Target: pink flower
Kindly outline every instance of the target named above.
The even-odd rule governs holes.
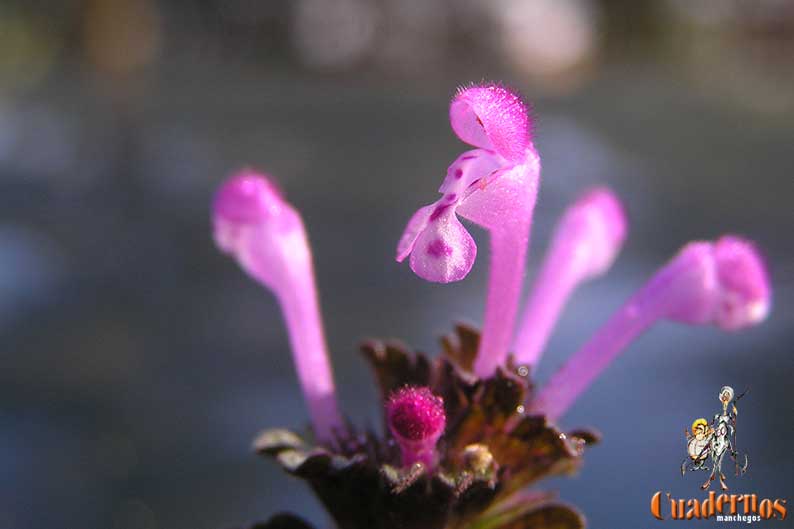
[[[734,331],[757,324],[765,319],[770,308],[771,294],[767,272],[759,255],[750,241],[728,235],[714,242],[692,242],[683,247],[677,255],[661,269],[559,370],[542,389],[532,404],[532,411],[544,414],[552,420],[560,417],[601,372],[635,339],[659,320],[667,320],[696,325],[715,325],[725,330]]]
[[[469,272],[475,260],[477,249],[471,236],[458,220],[458,215],[489,230],[491,238],[491,267],[481,345],[474,371],[481,376],[488,376],[505,360],[512,336],[523,277],[531,223],[539,183],[540,161],[530,138],[528,108],[516,93],[500,85],[487,84],[460,89],[450,105],[450,123],[458,138],[478,148],[462,153],[449,167],[439,191],[443,196],[434,203],[419,209],[410,220],[398,244],[396,259],[400,262],[410,255],[410,267],[417,275],[429,281],[446,283],[463,279]]]
[[[213,208],[214,235],[217,246],[235,259],[247,274],[274,293],[281,306],[287,326],[297,373],[312,419],[315,435],[323,441],[331,441],[334,430],[340,428],[342,423],[336,400],[334,384],[317,297],[311,253],[302,220],[298,212],[282,198],[268,177],[245,169],[228,179],[217,192]]]

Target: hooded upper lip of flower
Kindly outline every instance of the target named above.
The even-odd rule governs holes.
[[[520,196],[516,204],[501,204],[498,212],[488,211],[492,205],[486,198],[474,203],[476,195],[497,195],[495,187],[501,183],[505,186],[516,187],[538,178],[539,159],[530,139],[528,109],[518,95],[503,86],[493,84],[460,88],[450,107],[450,124],[460,139],[477,148],[462,153],[449,167],[439,190],[442,195],[437,201],[418,210],[410,220],[398,244],[396,258],[399,263],[411,255],[410,265],[413,271],[426,280],[444,283],[461,280],[469,273],[476,256],[476,246],[470,235],[458,221],[456,214],[489,229],[495,220],[505,223],[526,220],[535,204],[532,189],[524,189],[526,197]],[[492,219],[495,214],[502,218]]]

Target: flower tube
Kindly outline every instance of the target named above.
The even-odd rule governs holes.
[[[574,289],[583,282],[604,274],[613,263],[626,237],[627,225],[622,206],[616,196],[608,189],[599,188],[589,192],[567,209],[555,230],[553,239],[533,288],[520,322],[513,350],[517,364],[533,366],[537,365],[550,334],[564,306]]]
[[[479,377],[488,377],[505,360],[512,338],[523,277],[531,223],[539,182],[540,160],[530,138],[528,110],[517,94],[500,85],[485,84],[464,88],[458,91],[450,106],[450,124],[461,140],[478,148],[462,153],[448,169],[447,175],[439,190],[442,196],[439,200],[418,210],[410,220],[398,245],[396,258],[399,263],[409,256],[411,269],[419,276],[429,281],[446,283],[462,279],[469,273],[478,251],[471,236],[458,220],[457,214],[489,230],[491,251],[489,278],[482,336],[474,370]]]
[[[660,319],[696,325],[712,324],[732,332],[764,321],[769,310],[771,294],[767,272],[759,255],[750,242],[734,236],[724,236],[715,242],[693,242],[688,244],[618,311],[544,386],[531,406],[532,412],[545,414],[552,421],[563,415],[575,400],[616,357],[635,339]]]
[[[334,430],[340,428],[342,423],[336,400],[335,387],[324,334],[315,281],[311,252],[302,220],[299,213],[283,199],[268,178],[249,170],[244,170],[226,181],[217,192],[213,209],[214,238],[219,249],[235,258],[244,271],[256,281],[272,291],[280,304],[286,323],[297,373],[310,414],[315,435],[322,441],[332,441]]]

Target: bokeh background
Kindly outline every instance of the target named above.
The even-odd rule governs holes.
[[[742,402],[738,442],[750,455],[750,472],[740,480],[728,476],[733,490],[794,501],[794,399],[792,394],[794,319],[794,3],[789,1],[427,0],[0,0],[0,528],[218,529],[292,509],[324,528],[331,523],[305,486],[250,452],[251,439],[265,426],[305,427],[306,416],[275,301],[214,249],[207,212],[214,188],[230,171],[248,164],[270,172],[304,215],[312,240],[330,344],[343,405],[357,424],[378,424],[376,393],[356,345],[365,336],[397,337],[430,352],[455,320],[480,321],[487,261],[481,258],[467,281],[445,286],[427,284],[393,261],[394,247],[406,220],[417,206],[432,201],[447,166],[464,147],[450,132],[446,113],[449,98],[458,84],[485,79],[505,80],[534,103],[536,141],[545,165],[530,258],[530,279],[562,208],[591,185],[609,185],[626,201],[632,228],[624,252],[608,276],[578,290],[562,319],[538,373],[543,379],[564,361],[650,273],[685,241],[734,231],[756,240],[768,257],[777,297],[769,322],[739,335],[663,323],[642,338],[605,373],[563,421],[564,426],[594,426],[605,434],[577,477],[544,483],[584,510],[592,527],[664,527],[649,516],[649,499],[657,489],[682,497],[699,496],[700,476],[679,476],[685,426],[718,410],[717,392],[723,384],[752,389]]]

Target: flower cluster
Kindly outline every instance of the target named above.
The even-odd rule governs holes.
[[[442,351],[434,360],[394,342],[371,341],[361,346],[380,386],[385,422],[383,432],[362,431],[343,419],[337,402],[318,301],[310,249],[300,213],[286,202],[267,176],[246,170],[228,179],[218,191],[212,211],[216,246],[234,258],[248,275],[274,293],[284,314],[296,369],[310,415],[313,436],[305,437],[284,429],[266,430],[255,440],[256,451],[275,458],[287,472],[308,481],[340,529],[584,528],[583,516],[546,493],[526,491],[526,487],[544,477],[572,472],[580,463],[584,446],[597,441],[597,434],[580,429],[563,433],[555,423],[590,384],[633,340],[661,319],[692,324],[712,324],[731,332],[763,321],[769,310],[771,293],[765,266],[751,242],[734,236],[687,244],[620,308],[543,386],[536,388],[530,377],[567,299],[580,283],[606,273],[627,236],[627,223],[620,200],[609,189],[590,190],[564,212],[520,319],[519,306],[533,213],[540,180],[540,158],[533,144],[528,108],[517,93],[495,83],[460,88],[450,105],[450,123],[457,136],[472,147],[450,164],[437,201],[418,210],[410,219],[397,247],[397,261],[408,259],[412,271],[428,281],[445,283],[464,279],[474,263],[478,247],[458,217],[485,228],[490,236],[490,270],[482,332],[460,324],[442,340]],[[283,513],[253,527],[274,529],[310,527],[297,517]]]

